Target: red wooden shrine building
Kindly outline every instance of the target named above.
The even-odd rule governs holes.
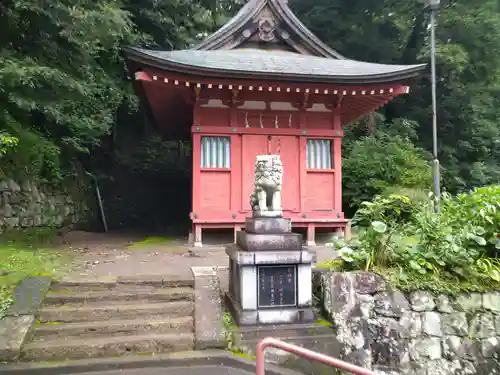
[[[425,65],[388,65],[369,63],[347,59],[321,42],[292,13],[285,0],[249,0],[239,13],[224,26],[200,44],[189,50],[163,51],[130,48],[126,50],[128,66],[154,122],[165,135],[179,139],[192,139],[193,151],[192,223],[196,247],[202,245],[202,229],[230,227],[240,231],[246,217],[251,213],[249,199],[253,186],[255,155],[274,153],[281,154],[284,170],[282,202],[285,217],[291,218],[294,226],[307,228],[307,243],[313,246],[315,239],[315,228],[326,227],[333,231],[344,230],[348,222],[342,210],[341,146],[344,126],[376,110],[397,95],[408,93],[408,82],[419,74]]]

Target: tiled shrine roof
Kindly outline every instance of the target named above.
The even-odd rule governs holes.
[[[265,51],[257,49],[215,50],[208,51],[198,50],[159,51],[131,47],[127,49],[129,58],[138,62],[161,69],[182,73],[195,74],[206,76],[235,77],[243,79],[254,78],[290,81],[300,81],[334,83],[377,83],[406,80],[417,76],[425,68],[425,64],[413,65],[395,65],[371,63],[347,59],[337,59],[306,55],[284,51]]]

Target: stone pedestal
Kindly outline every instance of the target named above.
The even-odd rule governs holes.
[[[279,217],[257,217],[254,211],[254,217],[246,219],[245,231],[238,232],[236,244],[231,245],[226,248],[230,263],[229,288],[226,298],[228,304],[238,325],[282,324],[291,323],[306,323],[315,321],[315,315],[312,308],[312,272],[311,266],[314,259],[314,252],[303,248],[301,235],[292,233],[290,220]]]

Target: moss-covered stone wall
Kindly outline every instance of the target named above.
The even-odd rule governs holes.
[[[64,188],[55,188],[47,184],[35,183],[31,181],[16,181],[9,179],[0,182],[0,233],[12,229],[44,227],[72,227],[87,220],[89,210],[87,202],[88,191],[82,182],[75,182]]]
[[[478,293],[463,293],[455,296],[432,294],[426,291],[417,291],[406,293],[392,287],[379,276],[369,272],[322,272],[315,275],[324,310],[331,320],[337,332],[336,338],[341,345],[343,359],[383,373],[398,374],[437,374],[442,375],[489,374],[500,373],[500,292]]]

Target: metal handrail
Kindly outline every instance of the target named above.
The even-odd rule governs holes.
[[[324,364],[359,375],[376,375],[373,371],[345,362],[341,360],[294,345],[276,339],[268,336],[258,343],[256,347],[256,375],[265,375],[265,369],[264,352],[267,347],[273,347],[299,356],[311,360],[323,363]]]

